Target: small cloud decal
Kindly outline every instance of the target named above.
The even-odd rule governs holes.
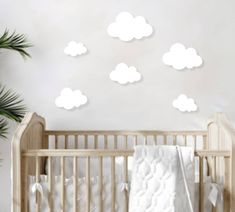
[[[70,110],[74,108],[77,108],[87,103],[87,97],[79,90],[73,90],[69,88],[65,88],[61,91],[60,96],[59,96],[56,98],[55,103],[57,107],[67,109],[65,110]]]
[[[122,41],[130,41],[134,39],[142,39],[142,38],[150,36],[153,32],[153,27],[149,24],[147,22],[145,18],[141,16],[137,16],[135,17],[131,14],[128,12],[121,12],[116,18],[115,22],[112,23],[108,26],[107,31],[110,36],[115,38],[119,38]]]
[[[135,67],[133,66],[128,67],[125,63],[121,63],[116,66],[115,70],[113,70],[110,74],[110,78],[111,80],[119,83],[120,84],[125,85],[125,84],[137,82],[141,80],[141,74],[137,71]]]
[[[84,54],[87,52],[87,49],[84,44],[80,42],[78,43],[74,41],[70,41],[66,47],[65,46],[64,53],[67,55],[74,57]]]
[[[179,95],[177,99],[174,100],[172,104],[174,108],[175,108],[182,112],[192,112],[197,111],[198,107],[195,102],[194,99],[190,98],[189,99],[186,95],[182,94],[180,95]]]
[[[186,48],[183,44],[179,43],[175,43],[175,44],[171,46],[170,51],[164,54],[162,59],[164,64],[172,67],[177,70],[190,69],[196,68],[201,66],[203,62],[202,58],[198,55],[196,50],[193,48]]]

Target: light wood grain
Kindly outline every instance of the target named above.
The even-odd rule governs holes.
[[[155,145],[158,145],[158,138],[163,138],[163,144],[167,146],[172,137],[173,146],[183,138],[183,145],[191,145],[188,138],[193,138],[192,145],[195,149],[195,157],[200,157],[200,206],[202,212],[204,190],[203,177],[203,167],[202,158],[206,158],[208,162],[208,174],[213,177],[214,182],[218,180],[221,174],[225,177],[224,212],[235,212],[235,135],[231,123],[227,120],[223,114],[216,114],[209,123],[207,131],[165,131],[143,130],[134,131],[122,130],[111,130],[107,131],[97,130],[87,130],[77,131],[71,130],[67,131],[63,130],[45,130],[45,120],[41,117],[34,113],[28,113],[20,125],[13,139],[12,149],[13,191],[12,207],[13,212],[27,212],[27,176],[36,174],[36,182],[40,182],[40,175],[45,173],[45,162],[48,158],[48,183],[50,212],[54,211],[52,195],[54,180],[52,165],[52,159],[59,156],[61,163],[61,207],[60,212],[65,212],[65,195],[64,186],[65,170],[64,157],[73,157],[73,175],[74,183],[73,187],[74,191],[73,199],[74,211],[78,212],[79,207],[77,201],[78,188],[77,183],[78,171],[77,166],[78,164],[77,159],[86,157],[86,183],[87,187],[86,192],[86,211],[90,212],[90,204],[91,200],[90,187],[90,158],[98,158],[99,194],[98,199],[100,212],[103,212],[103,194],[103,178],[104,174],[103,163],[103,158],[111,158],[111,204],[112,212],[115,212],[116,196],[115,177],[116,173],[115,166],[115,157],[124,157],[124,176],[123,180],[128,183],[128,163],[127,158],[133,155],[133,146],[137,145],[137,140],[143,138],[145,145],[149,145],[152,136]],[[55,149],[48,149],[48,144],[50,141],[49,136],[54,137]],[[58,137],[64,138],[64,149],[58,149]],[[79,141],[78,136],[84,137],[84,145],[85,149],[79,149]],[[94,138],[94,149],[89,149],[88,136]],[[34,210],[40,212],[40,196],[37,191],[37,204]],[[69,149],[71,140],[69,136],[74,136],[74,145],[75,149]],[[125,192],[126,201],[125,208],[126,212],[128,211],[128,193]],[[199,138],[203,138],[203,149],[199,149]],[[109,141],[112,136],[114,143],[112,150]],[[99,141],[104,142],[104,148],[100,148],[101,144]],[[223,158],[224,164],[221,163]],[[122,139],[125,142],[121,143]]]

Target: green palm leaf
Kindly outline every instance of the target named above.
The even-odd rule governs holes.
[[[28,43],[24,34],[17,34],[14,32],[11,34],[8,33],[10,32],[6,29],[4,33],[0,38],[0,48],[14,50],[20,53],[23,58],[30,57],[30,54],[24,49],[27,48],[28,48],[32,46],[30,43]]]
[[[3,116],[9,119],[13,120],[17,122],[20,122],[24,115],[26,111],[26,107],[22,104],[23,100],[21,99],[19,95],[4,87],[0,85],[0,116]],[[4,124],[2,125],[4,126]],[[2,128],[4,129],[4,127]]]
[[[2,118],[0,118],[0,138],[6,138],[8,127],[7,121]]]

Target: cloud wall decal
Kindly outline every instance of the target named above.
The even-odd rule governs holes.
[[[170,51],[164,54],[162,58],[163,63],[166,65],[171,66],[176,70],[191,69],[201,66],[203,62],[202,58],[198,55],[196,50],[193,48],[186,48],[183,44],[179,43],[175,43],[175,44],[171,46]]]
[[[174,100],[172,104],[174,108],[175,108],[182,112],[193,112],[198,110],[198,107],[195,102],[194,99],[190,98],[189,99],[186,95],[182,94],[180,95],[179,95],[177,99]]]
[[[84,54],[87,52],[87,49],[84,44],[80,42],[78,43],[74,41],[70,41],[66,47],[65,46],[64,52],[65,54],[73,57]]]
[[[128,67],[125,63],[121,63],[116,66],[115,70],[113,70],[110,74],[110,78],[111,80],[119,83],[120,84],[124,85],[130,83],[132,83],[140,81],[142,76],[141,75],[136,69],[134,66],[132,66]]]
[[[107,30],[108,33],[111,37],[118,38],[122,41],[130,41],[134,39],[142,39],[142,38],[150,36],[153,32],[153,27],[149,24],[147,23],[145,18],[141,16],[137,16],[135,17],[131,14],[128,12],[122,12],[117,15],[115,22],[111,23],[108,27]]]
[[[60,96],[59,96],[56,98],[55,103],[57,107],[67,109],[65,110],[70,110],[74,108],[77,108],[87,103],[87,97],[79,90],[73,90],[69,88],[65,88],[61,91]]]

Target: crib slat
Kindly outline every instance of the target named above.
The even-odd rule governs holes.
[[[163,137],[164,146],[165,145],[167,144],[167,138],[165,134]]]
[[[147,145],[147,139],[145,135],[143,136],[144,144],[145,145]]]
[[[128,184],[128,158],[126,155],[124,158],[124,182]],[[128,212],[128,192],[127,190],[123,191],[125,192],[125,210],[124,208],[125,212]]]
[[[24,173],[24,181],[23,185],[24,191],[24,208],[25,212],[28,212],[28,191],[29,193],[28,186],[28,157],[25,157],[23,160],[23,164],[24,170],[22,170],[22,173]]]
[[[74,193],[73,200],[73,211],[76,212],[77,212],[77,159],[75,156],[73,159],[73,189]]]
[[[115,172],[115,157],[111,157],[111,193],[112,197],[111,200],[112,198],[111,206],[112,212],[115,212],[115,206],[116,194],[115,196],[116,192],[116,187]]]
[[[88,149],[88,135],[85,135],[84,138],[85,145],[85,149]]]
[[[104,135],[104,148],[107,149],[108,149],[108,139],[107,135]]]
[[[216,182],[216,157],[213,156],[212,159],[212,178],[213,182]]]
[[[195,151],[196,149],[196,143],[197,139],[196,135],[193,135],[193,144]]]
[[[230,183],[230,158],[224,158],[224,212],[229,212],[230,210],[230,196],[228,190],[229,192],[229,187],[231,186]]]
[[[98,196],[99,200],[99,204],[100,212],[103,212],[103,157],[99,157],[99,174],[98,172],[99,180],[99,198]]]
[[[49,211],[51,212],[55,211],[53,209],[53,189],[52,185],[53,187],[52,172],[52,159],[49,155],[48,160],[48,192],[49,196],[48,194]]]
[[[58,149],[58,135],[55,135],[55,149]]]
[[[137,136],[133,136],[133,145],[136,146],[137,144]]]
[[[64,158],[62,155],[61,159],[60,164],[61,162],[61,212],[64,212],[65,210],[65,200],[64,191],[65,193],[64,189],[65,191],[64,184],[64,177],[65,179],[64,172]]]
[[[183,135],[183,146],[187,146],[187,136],[185,135]]]
[[[125,147],[123,148],[128,149],[128,136],[124,136],[125,141],[124,141],[125,143]]]
[[[203,149],[208,149],[208,143],[207,136],[203,135]]]
[[[118,140],[116,135],[114,135],[114,149],[117,149],[117,146]]]
[[[94,148],[97,149],[98,147],[98,136],[96,134],[94,137]]]
[[[154,145],[157,145],[157,135],[153,135]]]
[[[200,171],[199,178],[199,183],[200,181],[199,190],[199,206],[200,212],[204,212],[204,181],[203,183],[204,179],[204,175],[203,172],[204,174],[203,167],[203,157],[199,157],[199,173]]]
[[[90,212],[90,157],[87,157],[86,160],[86,203],[87,201],[86,206],[86,211],[89,212]]]
[[[74,139],[75,145],[75,149],[78,149],[78,136],[77,135],[73,136],[75,137],[75,141]]]
[[[173,135],[173,145],[176,145],[177,141],[177,136],[175,135]]]
[[[65,135],[65,141],[64,139],[65,144],[64,145],[66,150],[68,147],[68,135]]]
[[[216,169],[216,165],[217,167],[216,162],[217,158],[216,157],[212,157],[212,181],[216,183],[217,178],[216,180],[217,177],[216,172],[217,174]],[[216,212],[216,207],[212,206],[212,212]]]
[[[40,181],[40,161],[39,159],[41,158],[37,157],[36,158],[36,183],[39,183]],[[36,193],[36,212],[39,212],[40,210],[40,203],[41,201],[40,196],[37,190]]]

